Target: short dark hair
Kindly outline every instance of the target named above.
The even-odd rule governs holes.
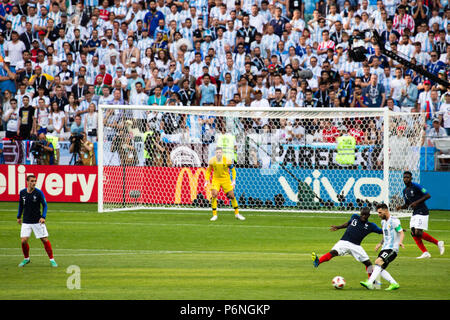
[[[363,207],[360,212],[361,215],[370,215],[370,208],[368,207]]]
[[[28,181],[32,178],[36,178],[37,177],[33,174],[31,174],[27,176],[26,180]]]
[[[381,204],[377,204],[376,208],[377,210],[380,209],[387,210],[388,208],[387,204],[383,203],[379,203]]]
[[[412,176],[412,173],[409,171],[406,171],[403,173],[404,175],[407,174],[411,176]]]

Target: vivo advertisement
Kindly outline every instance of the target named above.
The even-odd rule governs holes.
[[[359,170],[310,170],[289,168],[260,169],[238,168],[235,192],[241,207],[251,208],[276,206],[293,207],[304,210],[345,207],[351,209],[365,203],[382,202],[383,175],[381,171]],[[206,169],[202,168],[172,167],[127,167],[110,166],[104,168],[104,201],[108,202],[129,204],[135,203],[189,205],[194,206],[202,202],[207,205],[211,191],[204,187]],[[97,202],[98,191],[97,174],[97,167],[69,166],[6,165],[0,165],[0,201],[17,201],[19,191],[26,187],[26,176],[32,173],[37,176],[37,187],[41,189],[49,202]],[[443,188],[443,181],[450,181],[450,172],[422,172],[420,182],[432,196],[426,203],[430,209],[450,210],[450,201],[447,188]],[[403,186],[401,180],[401,173],[391,173],[390,180],[397,181],[397,188],[390,192],[390,198],[400,197]],[[221,192],[218,198],[229,204],[226,196]]]
[[[271,201],[277,205],[281,205],[281,199],[285,200],[282,206],[297,207],[304,209],[320,207],[349,206],[358,206],[363,203],[383,202],[383,176],[381,171],[359,170],[323,170],[287,169],[279,168],[275,169],[244,169],[238,170],[238,177],[239,181],[236,185],[236,193],[238,197],[255,199],[264,202]]]

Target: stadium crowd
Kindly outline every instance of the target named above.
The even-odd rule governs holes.
[[[377,30],[386,48],[410,60],[445,80],[450,78],[450,7],[447,0],[319,0],[86,0],[82,1],[66,0],[2,0],[0,4],[0,45],[1,137],[7,139],[29,139],[42,133],[67,141],[72,135],[84,132],[90,141],[95,142],[97,133],[97,104],[170,105],[225,106],[268,107],[338,107],[361,108],[384,107],[401,112],[426,112],[430,135],[450,135],[450,95],[446,88],[384,55],[369,30]],[[146,123],[157,121],[156,129],[172,134],[180,125],[177,121],[147,112],[140,131],[146,131]],[[362,62],[351,61],[349,41],[362,32],[367,59]],[[199,138],[204,140],[217,125],[213,120],[205,119],[199,123]],[[327,128],[331,125],[323,122],[316,130],[328,130],[337,136],[338,128]],[[363,136],[373,125],[360,129],[346,128]],[[312,78],[302,76],[303,69],[312,70]],[[330,142],[330,137],[322,136],[323,142]],[[368,136],[358,140],[371,143]],[[259,130],[256,122],[249,126]],[[106,114],[106,123],[111,115]]]

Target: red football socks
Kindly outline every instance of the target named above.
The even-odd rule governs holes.
[[[419,248],[422,252],[426,252],[427,250],[422,241],[422,237],[413,236],[413,238]]]
[[[25,259],[28,259],[29,257],[29,252],[30,248],[28,243],[26,242],[24,242],[21,244],[23,253]]]
[[[327,261],[331,260],[334,257],[330,254],[332,253],[329,253],[329,252],[325,254],[319,258],[319,262],[320,264]]]
[[[438,240],[433,237],[427,233],[425,232],[423,232],[422,237],[422,239],[435,244],[436,245],[438,244]]]
[[[50,241],[46,240],[48,241],[44,242],[44,246],[45,250],[47,253],[49,258],[52,259],[53,259],[53,253]]]

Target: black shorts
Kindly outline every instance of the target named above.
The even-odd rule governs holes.
[[[387,250],[383,250],[379,253],[378,257],[382,259],[384,263],[383,262],[382,268],[385,269],[386,269],[389,264],[393,261],[394,261],[397,256],[397,252],[391,249],[385,249]]]

